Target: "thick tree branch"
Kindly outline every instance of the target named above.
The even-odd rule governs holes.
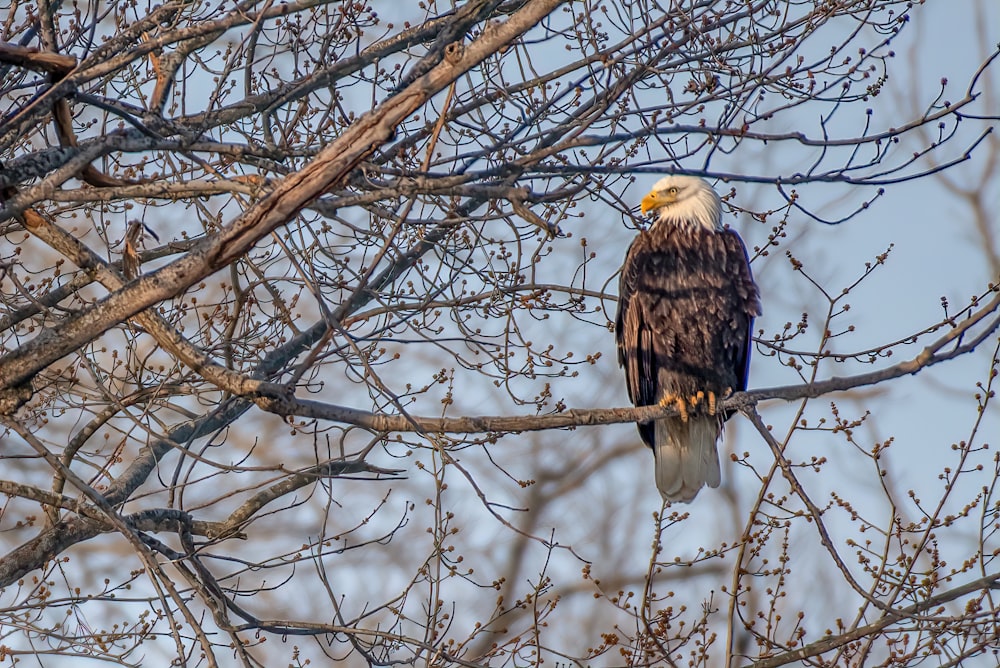
[[[90,307],[81,310],[74,318],[43,332],[17,350],[0,357],[0,388],[7,389],[19,386],[48,365],[97,337],[111,327],[155,304],[178,294],[191,285],[238,259],[261,238],[289,220],[310,201],[346,178],[357,165],[390,137],[396,126],[459,76],[531,28],[565,0],[532,0],[503,24],[491,26],[476,40],[437,65],[428,73],[360,118],[302,169],[279,182],[273,191],[248,209],[243,215],[195,247],[184,257],[129,284]]]
[[[659,418],[678,415],[675,409],[656,406],[633,408],[589,409],[572,409],[557,414],[516,416],[476,416],[449,418],[393,415],[372,412],[310,400],[302,400],[290,395],[272,396],[263,393],[254,400],[262,410],[280,415],[326,420],[359,426],[377,432],[478,433],[513,433],[630,422],[645,422]],[[981,343],[1000,328],[1000,317],[995,315],[1000,307],[1000,293],[979,310],[926,347],[914,358],[880,370],[848,377],[833,377],[820,382],[759,389],[736,393],[719,404],[723,409],[737,409],[770,399],[782,399],[788,401],[846,391],[917,373],[924,369],[976,350]],[[993,315],[982,330],[962,344],[963,336]],[[944,347],[957,342],[953,348],[946,351]]]

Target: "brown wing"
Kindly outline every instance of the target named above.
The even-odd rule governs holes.
[[[646,233],[640,233],[630,247],[623,265],[619,282],[619,299],[616,320],[616,335],[619,364],[624,368],[628,395],[635,406],[653,405],[658,401],[657,373],[654,349],[656,338],[648,317],[648,294],[636,294],[642,278],[640,274],[645,264],[649,251]],[[654,423],[638,424],[639,432],[644,442],[652,448],[654,443]]]
[[[749,256],[743,241],[735,231],[728,229],[721,234],[726,251],[726,273],[732,278],[732,302],[736,307],[733,311],[733,319],[731,323],[730,336],[724,338],[725,361],[733,371],[738,382],[732,389],[737,392],[747,388],[753,324],[754,318],[762,313],[758,288],[753,279],[749,263]]]

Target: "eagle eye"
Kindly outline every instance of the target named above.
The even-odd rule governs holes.
[[[676,187],[670,187],[668,190],[669,194],[674,195],[678,194],[678,188]]]

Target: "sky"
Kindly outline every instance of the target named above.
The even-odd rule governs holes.
[[[958,308],[993,280],[967,205],[933,177],[892,186],[870,208],[841,225],[824,225],[794,212],[789,218],[789,247],[820,284],[835,290],[856,280],[867,262],[894,245],[887,263],[851,293],[848,319],[857,331],[836,341],[837,350],[856,350],[907,336],[941,318],[941,296]],[[925,495],[940,489],[940,469],[955,457],[949,445],[967,437],[976,412],[971,397],[988,371],[988,343],[982,351],[880,387],[878,396],[830,397],[813,402],[808,417],[813,422],[828,412],[830,398],[839,401],[845,414],[860,415],[868,405],[877,407],[857,439],[865,445],[894,437],[886,465],[893,485]],[[957,100],[988,47],[1000,40],[1000,4],[988,1],[929,2],[913,9],[913,22],[899,39],[889,81],[876,101],[877,120],[886,123],[935,98],[941,78],[948,78],[948,96]],[[594,567],[601,574],[642,573],[649,560],[653,512],[661,506],[652,478],[650,453],[637,447],[631,455],[594,474],[572,502],[540,520],[539,528],[574,544],[585,559],[606,547],[605,525],[591,525],[590,501],[623,498],[607,520],[636,531],[612,558]],[[585,465],[590,450],[638,438],[631,424],[505,438],[490,452],[501,458],[532,451],[531,466],[545,467],[552,487],[558,486],[562,466],[568,475]],[[825,307],[818,291],[789,268],[782,249],[754,264],[766,311],[757,325],[771,334],[806,310],[815,327]],[[627,406],[624,382],[615,362],[614,335],[598,327],[560,328],[559,336],[580,337],[581,347],[602,351],[599,367],[581,366],[592,379],[560,385],[568,407]],[[825,433],[811,433],[795,440],[795,456],[829,456],[828,478],[809,479],[820,499],[834,487],[871,501],[873,514],[884,510],[870,471],[846,443]],[[569,239],[552,242],[573,247],[585,235],[598,255],[591,269],[593,288],[616,272],[634,231],[624,224],[622,212],[595,203]],[[688,557],[720,535],[740,529],[738,521],[712,513],[723,491],[705,490],[690,508],[694,521],[663,531],[671,554]],[[800,189],[804,207],[826,218],[837,218],[872,195],[873,188],[818,184]],[[469,506],[470,495],[455,493],[450,499],[466,521],[465,544],[480,546],[512,542],[511,531],[487,517],[478,517]],[[741,417],[727,427],[725,449],[738,453],[749,451],[754,462],[765,464],[771,455]],[[369,509],[349,506],[351,482],[333,492],[347,506],[330,515],[300,512],[296,518],[318,532]],[[745,171],[755,173],[794,171],[804,157],[788,147],[773,146]],[[794,374],[758,353],[752,362],[751,389],[795,383]],[[380,579],[366,581],[348,574],[353,586],[368,590],[360,603],[387,598],[412,572],[386,569]],[[983,143],[970,159],[947,173],[964,183],[980,183],[989,151],[1000,152],[1000,143]],[[749,469],[725,461],[722,475],[744,504],[760,485]],[[736,184],[740,204],[780,206],[783,201],[769,184]],[[408,466],[413,487],[389,500],[393,512],[434,485],[413,468],[412,458],[381,463]],[[487,480],[491,497],[517,507],[529,498],[511,481],[498,476]],[[779,435],[787,428],[796,406],[773,401],[761,404],[761,412]],[[459,397],[462,413],[496,414],[489,389]],[[726,221],[741,232],[750,246],[761,243],[770,226],[731,216]],[[991,211],[1000,210],[1000,172],[985,182],[981,194]],[[999,440],[1000,411],[993,403],[977,438]],[[991,99],[984,99],[980,110],[1000,115],[1000,67],[993,68]],[[643,174],[621,196],[636,203],[659,176]],[[553,556],[553,570],[578,573],[581,561],[564,551]],[[254,531],[286,531],[283,514],[257,523]],[[871,367],[827,365],[819,377],[867,371]],[[978,134],[972,126],[945,148],[952,155]],[[916,355],[923,341],[875,364],[879,367]],[[782,122],[814,128],[816,118],[782,116]],[[341,404],[341,390],[331,382],[328,398]],[[815,549],[809,533],[802,533],[802,550]],[[534,542],[528,547],[542,560],[546,550]],[[388,485],[359,483],[382,494]],[[852,525],[833,525],[835,531],[851,532]],[[975,30],[993,31],[981,42]],[[254,437],[255,422],[242,425]],[[467,460],[478,455],[472,451],[458,454]],[[802,343],[815,341],[815,330]],[[520,470],[527,477],[541,472]],[[501,573],[504,563],[490,566]]]

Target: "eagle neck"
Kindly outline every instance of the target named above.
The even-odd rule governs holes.
[[[661,215],[654,223],[651,229],[656,229],[662,233],[667,233],[674,230],[684,233],[690,234],[699,232],[704,233],[721,232],[723,229],[720,221],[716,219],[714,221],[706,217],[678,217],[665,215]]]

